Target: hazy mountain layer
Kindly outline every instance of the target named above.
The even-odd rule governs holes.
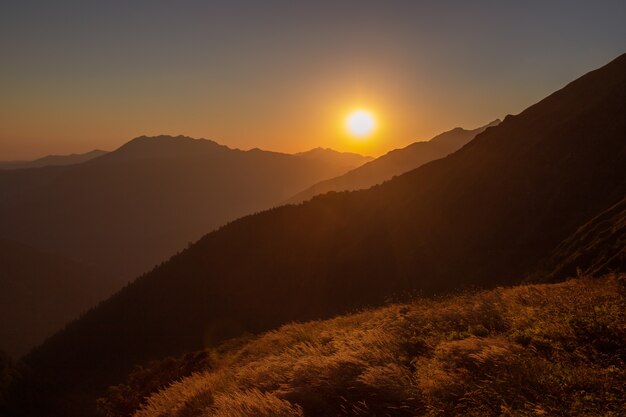
[[[37,168],[47,166],[60,166],[77,164],[82,163],[106,154],[106,151],[98,150],[94,150],[89,152],[81,154],[59,155],[50,155],[30,161],[0,161],[0,169],[12,169]]]
[[[25,353],[31,348],[40,343],[54,332],[58,331],[67,323],[92,307],[101,299],[103,293],[110,293],[114,288],[91,268],[57,255],[40,251],[19,243],[0,239],[0,348],[16,358]]]
[[[0,236],[17,240],[45,250],[50,250],[95,266],[112,278],[119,285],[160,262],[213,229],[243,215],[271,207],[316,181],[334,176],[354,167],[357,159],[354,155],[328,151],[319,157],[308,154],[304,157],[258,150],[244,151],[229,148],[208,140],[195,140],[188,137],[138,137],[113,152],[79,165],[16,170],[0,172]]]
[[[325,160],[329,162],[341,161],[346,167],[355,168],[375,159],[371,157],[349,152],[340,152],[327,148],[318,147],[308,151],[296,153],[295,155],[304,158],[318,160]]]
[[[436,136],[428,141],[414,143],[404,148],[394,150],[376,159],[335,178],[329,179],[316,184],[299,193],[287,201],[290,203],[298,203],[309,199],[316,195],[332,191],[348,191],[368,188],[416,168],[430,161],[444,157],[459,149],[489,127],[496,126],[501,120],[496,120],[484,126],[473,130],[467,130],[460,128],[456,128]]]

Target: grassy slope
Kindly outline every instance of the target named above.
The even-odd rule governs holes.
[[[622,415],[626,410],[626,327],[626,276],[612,276],[599,279],[577,279],[558,284],[527,285],[472,294],[463,294],[436,300],[420,299],[411,304],[395,305],[328,320],[289,325],[237,345],[212,351],[210,369],[194,373],[151,396],[135,417],[179,416],[216,416],[225,417],[373,415],[379,416],[450,415]]]

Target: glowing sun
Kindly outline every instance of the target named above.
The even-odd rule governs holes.
[[[357,138],[364,138],[371,135],[376,127],[376,120],[372,113],[365,110],[355,110],[348,115],[346,119],[346,128],[351,135]]]

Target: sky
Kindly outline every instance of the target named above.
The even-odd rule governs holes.
[[[94,149],[113,150],[136,136],[166,134],[208,138],[235,148],[297,152],[320,146],[376,156],[455,127],[475,128],[507,114],[516,114],[572,80],[626,52],[626,1],[368,1],[230,0],[226,1],[92,0],[64,1],[0,0],[0,160],[29,159],[46,155],[84,152]],[[344,130],[345,115],[357,108],[367,109],[376,116],[377,128],[371,137],[357,140]]]

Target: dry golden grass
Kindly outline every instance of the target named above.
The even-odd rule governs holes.
[[[624,277],[611,276],[598,279],[579,279],[553,285],[531,285],[456,296],[437,300],[421,299],[411,304],[395,305],[330,320],[288,325],[255,338],[242,346],[212,351],[214,367],[174,383],[148,398],[136,417],[179,416],[262,417],[331,416],[406,416],[435,415],[493,416],[541,416],[578,415],[617,416],[626,414],[625,386],[626,382],[626,311]]]

